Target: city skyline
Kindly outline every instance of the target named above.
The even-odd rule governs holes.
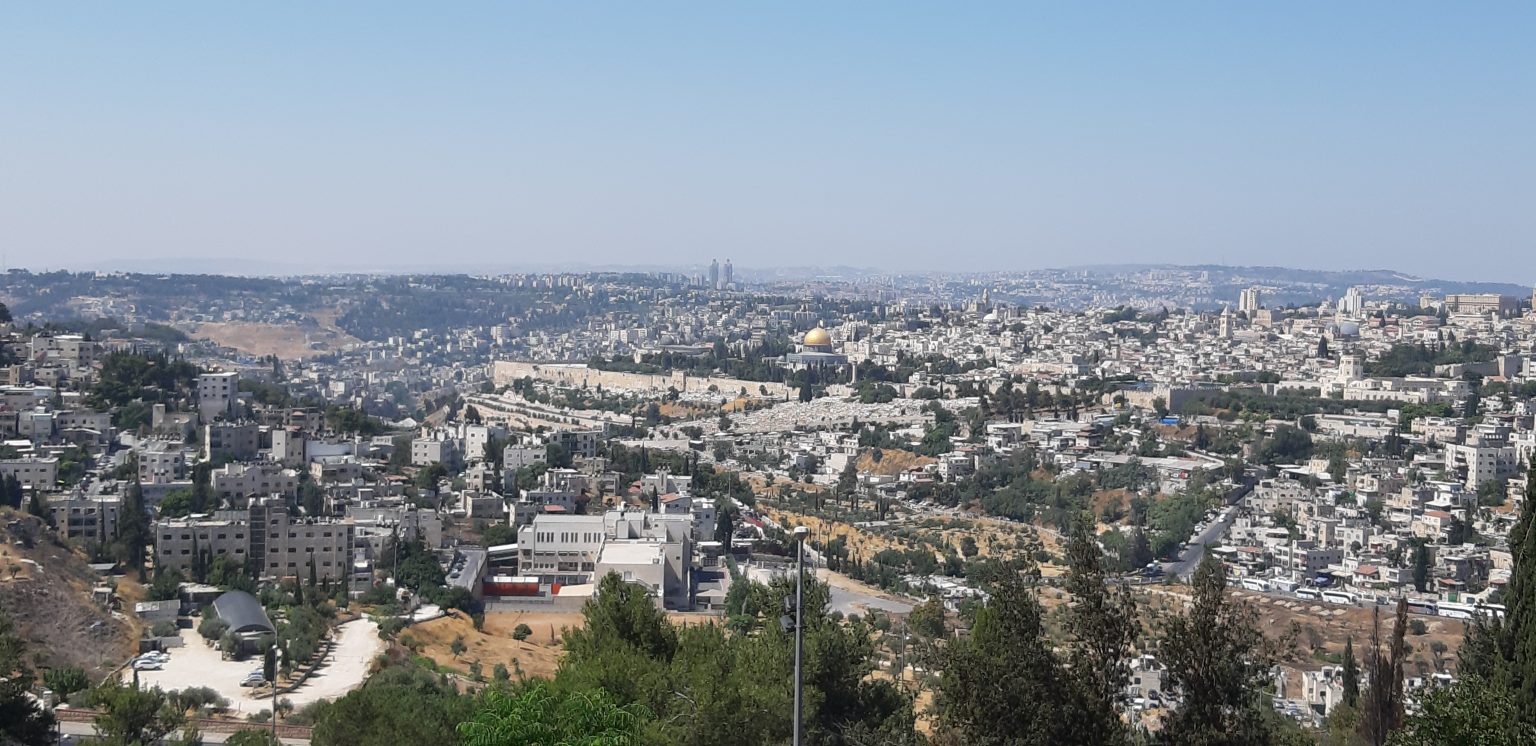
[[[1536,12],[1514,4],[1471,15],[1420,5],[1321,11],[1181,6],[1119,10],[1017,7],[832,9],[799,5],[759,11],[468,6],[428,15],[391,7],[248,11],[179,5],[76,13],[56,8],[13,9],[1,37],[0,86],[9,91],[0,197],[11,266],[91,268],[214,258],[301,270],[556,264],[697,266],[729,253],[744,267],[831,264],[892,270],[1022,270],[1088,263],[1270,264],[1335,270],[1384,266],[1431,278],[1536,280],[1530,252],[1533,148],[1525,134],[1536,121],[1530,39]]]

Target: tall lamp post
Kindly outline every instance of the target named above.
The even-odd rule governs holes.
[[[804,546],[810,530],[804,526],[798,526],[792,531],[796,546],[796,585],[795,618],[794,688],[793,701],[793,746],[801,746],[802,714],[802,685],[803,631],[803,576]]]
[[[272,734],[275,740],[277,736],[278,712],[278,692],[277,679],[279,664],[283,653],[278,647],[275,637],[271,649],[271,673],[269,681],[272,691],[272,705],[271,716]]]

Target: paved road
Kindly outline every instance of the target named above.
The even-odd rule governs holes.
[[[1205,544],[1216,542],[1228,529],[1235,519],[1238,511],[1233,508],[1223,508],[1222,516],[1207,527],[1205,531],[1195,535],[1191,542],[1190,548],[1181,553],[1177,561],[1163,564],[1166,573],[1187,581],[1205,554]]]

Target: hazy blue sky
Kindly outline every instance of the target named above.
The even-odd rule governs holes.
[[[525,263],[692,264],[731,256],[740,267],[830,264],[900,268],[1007,269],[1125,261],[1255,263],[1324,268],[1394,268],[1443,278],[1536,281],[1536,3],[1393,2],[1019,3],[412,3],[9,3],[0,9],[0,248],[11,265],[82,267],[196,256],[314,267],[491,266]]]

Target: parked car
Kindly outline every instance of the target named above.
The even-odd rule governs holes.
[[[158,660],[147,660],[141,659],[135,661],[132,667],[136,670],[161,670],[163,666],[163,662]]]

